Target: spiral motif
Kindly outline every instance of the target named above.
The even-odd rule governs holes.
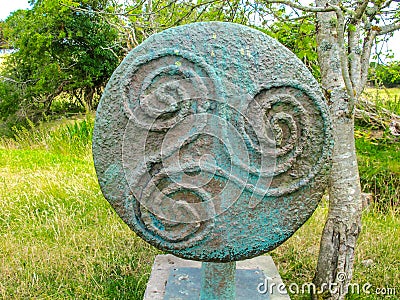
[[[244,126],[243,133],[251,143],[251,147],[264,155],[276,157],[276,164],[273,171],[263,171],[259,173],[261,177],[273,177],[273,181],[266,195],[275,196],[281,196],[295,191],[308,184],[323,167],[330,145],[329,140],[320,145],[319,149],[313,147],[315,136],[323,137],[328,129],[322,121],[329,116],[319,107],[323,104],[317,95],[308,88],[297,81],[274,81],[276,82],[263,84],[255,95],[248,108],[247,114],[253,128],[256,132],[256,137],[249,137],[248,126]],[[312,125],[310,118],[315,121]],[[315,117],[322,114],[321,118]],[[286,185],[281,185],[283,180]],[[301,169],[301,173],[296,172]],[[298,168],[300,164],[302,168]]]
[[[308,218],[321,196],[320,188],[324,187],[331,147],[329,118],[325,104],[314,83],[310,85],[293,79],[306,74],[302,66],[292,75],[280,76],[282,63],[299,63],[288,54],[287,60],[274,57],[264,36],[251,31],[246,41],[264,41],[264,51],[270,55],[259,55],[257,46],[245,51],[237,51],[237,45],[231,43],[231,32],[225,32],[222,25],[214,24],[195,24],[183,29],[178,35],[161,34],[149,39],[167,45],[163,47],[152,46],[150,42],[134,50],[118,68],[101,101],[96,124],[93,150],[101,187],[108,200],[128,225],[144,239],[157,247],[186,258],[217,261],[247,258],[271,249],[286,239]],[[208,33],[195,36],[204,42],[195,45],[187,42],[196,31]],[[240,36],[247,31],[233,24],[231,30]],[[213,45],[218,37],[223,40]]]

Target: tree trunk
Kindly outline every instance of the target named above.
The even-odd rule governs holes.
[[[317,13],[317,36],[319,63],[321,68],[322,84],[328,103],[332,119],[334,140],[335,144],[332,157],[333,163],[331,174],[329,192],[330,197],[328,218],[323,231],[320,246],[320,251],[314,283],[318,292],[313,294],[313,299],[344,299],[352,276],[355,246],[361,227],[361,213],[362,209],[361,192],[355,149],[354,134],[354,116],[349,101],[349,97],[346,90],[341,68],[337,30],[336,13]],[[338,1],[316,0],[317,6],[324,7],[330,4],[336,5]]]
[[[335,143],[333,154],[333,163],[330,182],[329,193],[329,209],[328,218],[324,228],[321,240],[319,256],[316,275],[314,281],[317,288],[321,288],[321,294],[314,295],[313,299],[344,299],[347,292],[347,287],[351,280],[354,258],[354,251],[356,243],[361,227],[361,213],[362,209],[361,192],[355,151],[354,134],[354,119],[347,116],[343,111],[346,104],[346,94],[344,89],[336,95],[332,94],[330,108],[332,116],[333,126],[333,132]]]

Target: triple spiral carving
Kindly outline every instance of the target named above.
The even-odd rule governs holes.
[[[145,233],[169,249],[182,249],[193,245],[204,239],[214,226],[214,218],[224,213],[237,201],[245,201],[250,209],[264,204],[264,199],[289,195],[307,187],[323,166],[329,144],[314,141],[326,135],[325,112],[321,107],[321,100],[312,90],[298,82],[281,80],[259,84],[252,93],[243,93],[231,84],[220,80],[215,71],[201,58],[189,52],[165,49],[150,55],[138,57],[125,74],[122,93],[125,113],[129,120],[125,130],[122,152],[125,176],[133,196],[136,221]]]

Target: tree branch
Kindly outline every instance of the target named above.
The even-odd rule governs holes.
[[[364,0],[356,9],[353,18],[354,19],[358,21],[361,20],[362,16],[363,16],[366,9],[369,3],[369,0]]]
[[[335,11],[335,8],[331,7],[332,6],[320,7],[304,6],[293,2],[289,0],[266,0],[265,3],[272,4],[284,4],[292,8],[298,9],[302,11],[309,12],[330,12]]]
[[[202,3],[201,2],[197,4],[191,5],[189,11],[175,22],[172,26],[176,26],[180,24],[185,18],[192,14],[192,12],[196,9],[209,4],[215,3],[221,1],[219,0],[210,0],[210,1]]]
[[[108,50],[119,60],[120,58],[115,52],[112,48],[114,46],[106,47],[101,46],[99,47],[103,50]]]
[[[348,35],[348,50],[349,60],[350,70],[349,68],[351,82],[356,95],[358,96],[361,92],[363,88],[362,81],[362,61],[361,57],[362,55],[362,51],[360,48],[360,40],[361,22],[365,14],[364,14],[368,6],[369,0],[363,0],[358,6],[350,15],[350,23],[347,31]]]
[[[316,15],[312,14],[307,14],[305,15],[293,18],[289,18],[285,21],[289,21],[292,22],[311,18]]]
[[[352,19],[355,21],[349,24],[355,27],[351,28],[348,28],[348,53],[349,69],[350,77],[352,84],[353,90],[355,90],[355,94],[358,95],[361,88],[360,86],[361,80],[361,56],[360,41],[359,43],[360,37],[360,22],[356,19]]]
[[[367,81],[369,65],[369,62],[372,48],[376,37],[377,31],[370,29],[367,34],[364,40],[363,46],[363,50],[361,56],[361,87],[364,87]],[[360,93],[359,94],[363,91],[361,90],[360,90],[356,92]]]
[[[355,97],[354,93],[355,93],[352,83],[349,71],[348,60],[345,44],[345,30],[344,32],[345,25],[345,21],[343,13],[340,7],[335,5],[329,5],[335,10],[337,17],[337,27],[339,52],[340,61],[342,74],[344,81],[346,90],[349,97],[349,114],[352,115],[354,111],[355,101]]]
[[[362,89],[361,82],[361,59],[360,38],[361,22],[369,2],[369,0],[363,0],[358,6],[351,15],[350,19],[350,23],[347,31],[348,33],[348,47],[349,63],[350,67],[349,71],[353,89],[356,95],[360,93]]]
[[[23,81],[18,81],[14,79],[8,77],[2,76],[0,74],[0,79],[3,81],[7,81],[17,84],[26,84],[30,82],[34,82],[38,80],[36,79],[32,80],[34,79]]]
[[[400,29],[400,21],[397,21],[397,22],[380,27],[380,29],[377,35],[384,35]]]

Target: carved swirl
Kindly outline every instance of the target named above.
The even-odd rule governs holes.
[[[323,104],[321,99],[305,86],[295,81],[277,81],[262,85],[249,105],[247,114],[250,124],[256,133],[256,138],[250,136],[248,132],[248,126],[244,126],[244,134],[251,143],[251,147],[264,156],[272,156],[277,159],[274,171],[264,171],[260,173],[260,177],[272,177],[273,179],[266,195],[271,196],[282,196],[293,192],[307,185],[323,167],[329,153],[330,143],[325,138],[329,129],[326,126],[328,118],[324,109],[320,108]]]
[[[266,197],[276,197],[292,193],[307,185],[319,171],[325,159],[327,144],[318,142],[319,148],[312,145],[314,136],[325,136],[324,111],[319,108],[321,100],[306,87],[296,82],[276,82],[263,84],[254,95],[240,95],[235,99],[227,97],[225,91],[230,84],[218,81],[215,71],[201,59],[188,52],[167,49],[151,55],[137,58],[136,64],[128,71],[123,86],[124,108],[130,122],[126,125],[122,152],[125,176],[135,200],[135,217],[144,234],[169,249],[183,249],[201,242],[213,228],[215,217],[223,213],[236,201],[241,201],[244,191],[251,196],[246,198],[248,207],[255,208]]]

